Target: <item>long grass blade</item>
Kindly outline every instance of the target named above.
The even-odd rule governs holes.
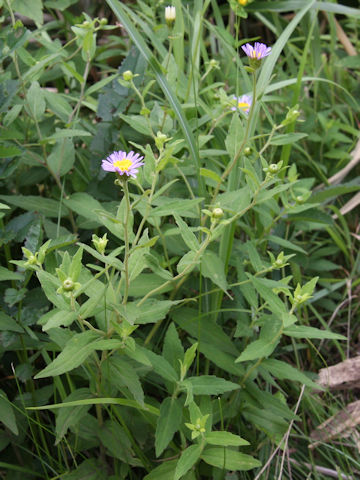
[[[118,0],[107,0],[107,3],[116,15],[143,56],[150,65],[163,92],[173,109],[178,120],[189,148],[191,154],[195,162],[197,169],[197,176],[199,187],[199,192],[200,196],[205,196],[205,188],[203,180],[200,174],[201,165],[197,147],[190,127],[186,119],[179,102],[168,83],[163,73],[160,65],[144,41],[142,37],[132,23],[121,4]]]

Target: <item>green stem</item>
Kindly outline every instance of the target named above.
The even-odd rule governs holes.
[[[123,185],[123,189],[126,202],[126,210],[124,224],[124,241],[125,245],[124,262],[125,286],[123,299],[122,304],[126,304],[128,299],[129,285],[129,270],[128,266],[130,250],[129,243],[128,230],[128,226],[129,216],[131,208],[130,202],[127,179],[122,181]]]
[[[229,164],[222,175],[220,180],[217,185],[211,203],[214,204],[220,189],[220,187],[224,182],[233,169],[241,155],[242,152],[245,146],[248,141],[249,131],[253,114],[256,101],[256,74],[254,71],[253,76],[253,92],[252,101],[247,121],[246,128],[243,141],[242,142],[232,161]]]

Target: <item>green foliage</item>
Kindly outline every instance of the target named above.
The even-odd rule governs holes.
[[[0,463],[6,479],[26,478],[183,480],[257,477],[276,447],[295,462],[269,462],[266,478],[306,478],[311,461],[331,469],[339,464],[339,477],[360,469],[358,449],[345,444],[335,448],[323,444],[309,456],[309,432],[326,419],[325,400],[315,377],[320,368],[351,355],[351,310],[358,287],[359,262],[356,208],[359,183],[357,167],[347,167],[359,136],[355,120],[359,109],[358,60],[338,37],[338,21],[356,47],[359,10],[336,3],[308,1],[174,1],[176,20],[166,24],[163,4],[154,0],[91,2],[72,0],[45,0],[0,2],[0,159],[0,247],[0,345],[3,369],[0,397]],[[135,178],[102,171],[100,162],[116,150],[139,152],[145,159]],[[253,70],[240,46],[260,37],[271,39],[272,53]],[[236,108],[235,96],[253,95],[249,113]]]

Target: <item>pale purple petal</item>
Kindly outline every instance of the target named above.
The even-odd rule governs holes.
[[[102,160],[102,169],[106,171],[113,172],[115,171],[115,169],[112,163],[106,160]]]
[[[102,160],[102,167],[105,171],[116,172],[120,175],[133,176],[135,179],[138,172],[138,168],[145,164],[141,161],[144,157],[133,151],[127,153],[123,151],[115,151],[108,156],[106,160]],[[121,161],[122,162],[126,160],[127,162],[121,165]]]

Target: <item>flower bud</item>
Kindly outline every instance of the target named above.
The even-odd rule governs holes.
[[[248,0],[238,0],[238,3],[242,6],[246,6],[248,2]]]
[[[244,155],[247,157],[251,155],[252,151],[253,150],[249,147],[246,147],[244,150]]]
[[[298,111],[299,105],[295,105],[294,107],[289,110],[285,118],[281,123],[282,126],[285,126],[292,123],[296,121],[300,114],[300,113],[299,109]]]
[[[165,21],[169,28],[172,27],[173,24],[176,18],[176,8],[173,6],[167,6],[165,9]]]
[[[209,63],[210,67],[213,68],[219,68],[219,62],[217,60],[213,59],[211,59]]]
[[[162,149],[164,144],[168,139],[167,135],[163,134],[162,132],[158,131],[155,140],[156,147],[160,150]]]
[[[97,251],[102,255],[104,254],[108,241],[107,237],[107,233],[105,233],[103,237],[98,237],[97,235],[93,234],[92,237],[92,241]]]
[[[134,73],[133,75],[132,71],[128,70],[123,73],[123,78],[124,80],[130,82],[134,77]]]
[[[62,289],[67,292],[74,290],[75,286],[75,284],[71,278],[69,276],[67,279],[63,281],[62,285]]]
[[[143,117],[148,117],[150,114],[151,113],[149,109],[145,107],[143,107],[140,111],[140,115],[145,116]]]
[[[270,164],[269,168],[269,172],[272,174],[276,174],[279,170],[279,168],[277,164]]]
[[[212,213],[212,217],[215,219],[219,219],[223,217],[224,213],[222,209],[218,207],[217,207],[213,209]]]
[[[99,23],[101,24],[99,25],[107,25],[108,21],[107,18],[101,18]]]

